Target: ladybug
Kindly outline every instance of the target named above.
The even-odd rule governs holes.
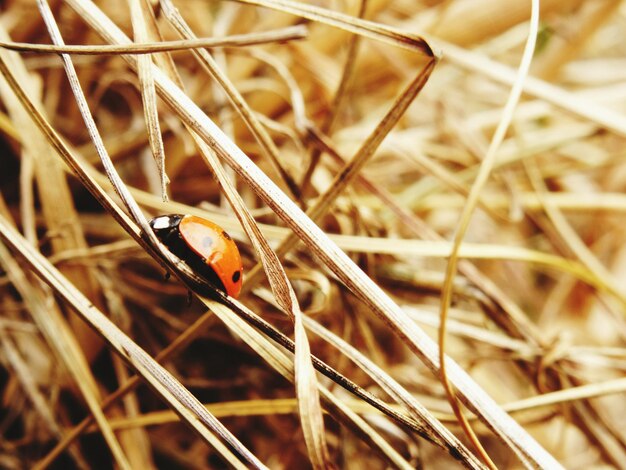
[[[171,214],[158,216],[150,220],[149,224],[157,237],[172,253],[182,260],[199,276],[232,297],[237,299],[242,287],[243,268],[239,251],[234,241],[220,226],[206,219],[192,215]]]

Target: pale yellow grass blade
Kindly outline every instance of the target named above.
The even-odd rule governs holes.
[[[139,82],[140,84],[143,107],[149,142],[153,157],[156,163],[161,185],[161,194],[163,201],[168,201],[167,186],[169,182],[165,169],[165,153],[158,113],[158,106],[155,86],[151,68],[153,63],[150,55],[141,55],[137,57]],[[147,6],[140,0],[127,0],[130,9],[135,41],[140,43],[156,39],[149,34],[146,15],[143,9]]]

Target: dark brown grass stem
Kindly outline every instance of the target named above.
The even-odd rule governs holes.
[[[111,45],[56,45],[24,43],[20,42],[0,41],[0,48],[27,53],[39,53],[81,55],[88,55],[153,54],[163,52],[185,51],[202,48],[223,48],[252,46],[270,43],[281,43],[305,38],[308,32],[305,25],[297,25],[272,31],[227,36],[222,38],[198,38],[148,43],[135,43],[123,46]]]

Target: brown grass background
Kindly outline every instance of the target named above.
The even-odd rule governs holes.
[[[218,468],[241,465],[277,468],[458,468],[486,466],[454,414],[437,371],[442,295],[449,286],[452,295],[444,331],[445,351],[454,362],[450,380],[465,405],[461,408],[493,464],[501,469],[561,465],[567,468],[623,468],[626,463],[626,288],[624,139],[626,135],[626,7],[616,0],[543,0],[531,70],[459,248],[458,273],[445,275],[463,210],[498,127],[531,30],[531,2],[524,0],[369,0],[314,3],[177,1],[175,5],[198,41],[183,43],[164,2],[141,0],[99,2],[99,7],[127,35],[149,48],[165,40],[168,51],[138,56],[140,75],[118,52],[95,47],[69,55],[103,146],[89,133],[57,50],[30,51],[27,44],[51,44],[43,1],[3,1],[0,16],[0,200],[0,468]],[[244,291],[238,302],[194,297],[188,302],[189,271],[172,263],[153,240],[141,234],[142,218],[165,213],[194,213],[218,222],[236,239],[245,262]],[[66,45],[102,46],[111,40],[95,26],[97,7],[85,0],[50,2],[51,12]],[[232,34],[261,43],[197,49]],[[137,373],[146,380],[115,401],[107,398]],[[286,197],[305,210],[329,238],[320,239]],[[244,164],[228,137],[284,194]],[[169,94],[178,83],[198,109]],[[241,449],[211,421],[213,416],[243,444]],[[201,111],[224,132],[210,137]],[[336,370],[325,375],[312,371],[320,364],[310,353]],[[165,70],[172,82],[154,76],[153,64]],[[521,425],[522,434],[509,426],[504,410]],[[335,245],[348,254],[354,265],[338,257]],[[294,231],[302,242],[280,243]],[[193,397],[207,406],[210,415],[197,409]],[[283,347],[295,339],[295,355]],[[370,289],[366,276],[385,292]],[[164,280],[164,267],[175,276]]]

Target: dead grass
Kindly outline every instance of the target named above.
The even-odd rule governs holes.
[[[0,468],[31,468],[317,468],[485,468],[622,468],[626,459],[626,305],[623,213],[626,209],[622,155],[626,134],[625,51],[626,9],[616,0],[534,2],[478,0],[316,3],[270,0],[207,3],[135,0],[104,2],[101,9],[88,0],[4,2],[0,32],[0,128],[3,149],[0,159],[0,382],[3,386],[0,414]],[[147,225],[147,218],[162,213],[194,213],[218,222],[237,240],[245,262],[244,293],[237,301],[215,291],[207,299],[204,282],[159,244]]]

